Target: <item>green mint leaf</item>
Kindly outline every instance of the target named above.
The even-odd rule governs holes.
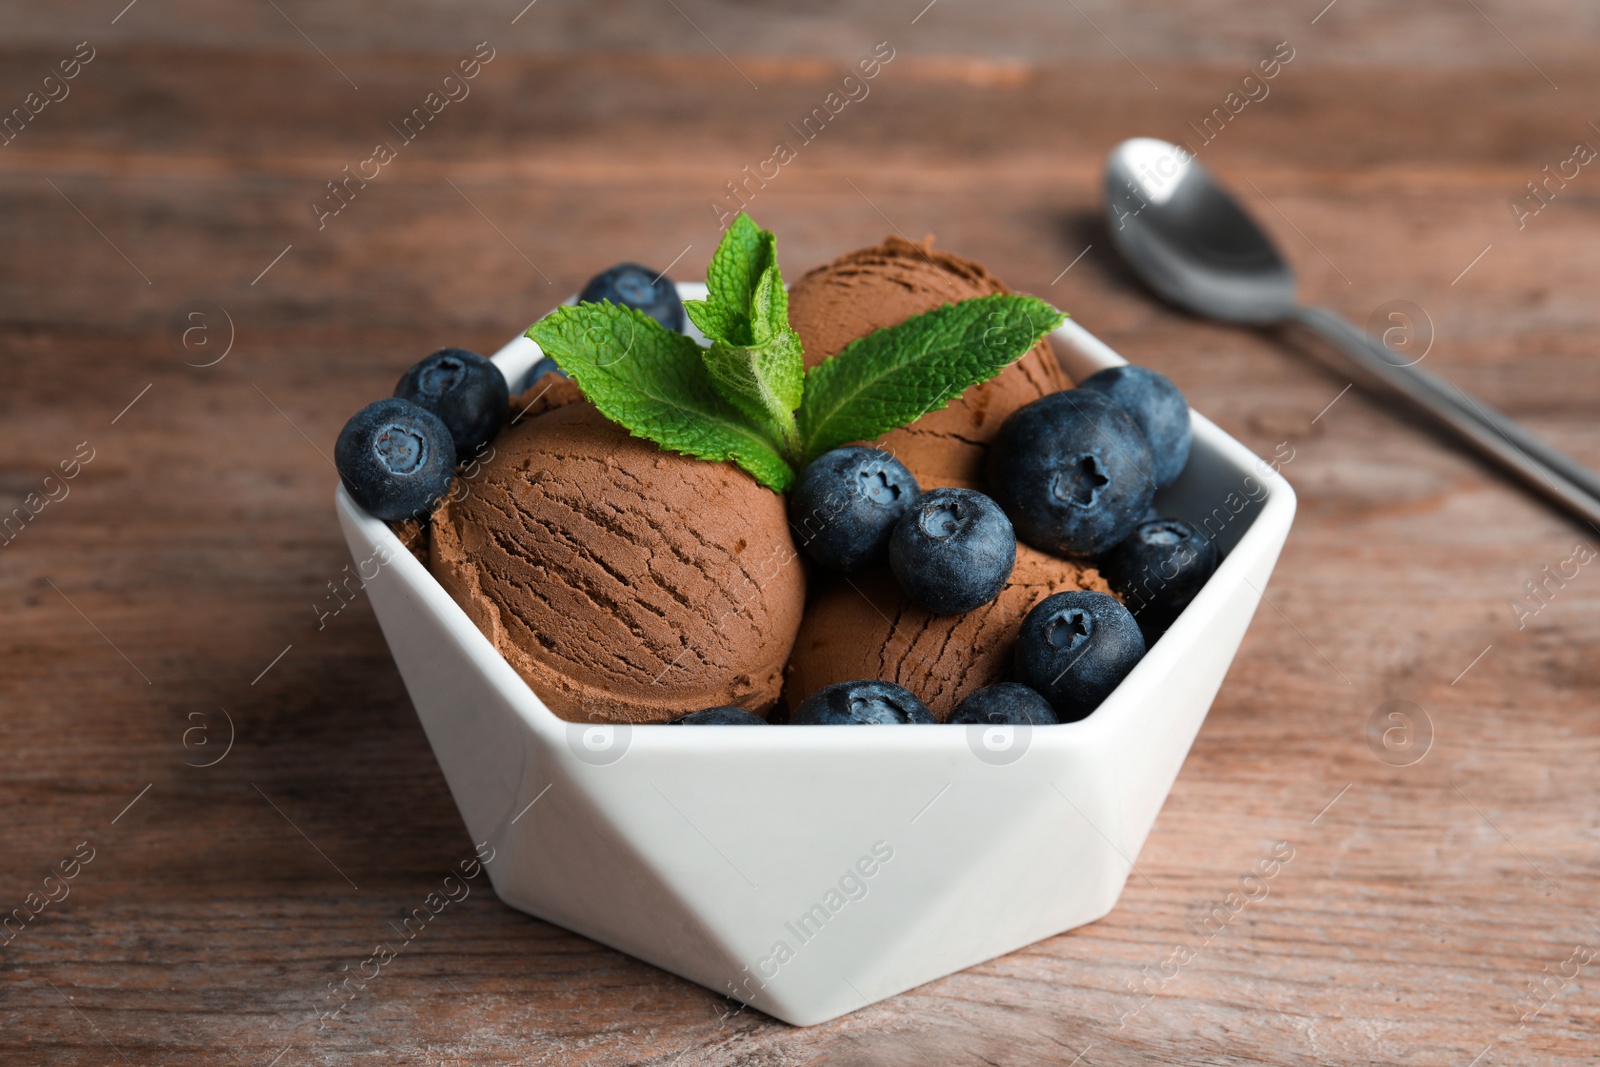
[[[667,329],[643,312],[605,302],[562,307],[528,329],[527,336],[575,380],[602,414],[635,435],[652,441],[668,450],[711,461],[731,460],[773,491],[784,492],[795,479],[795,470],[782,458],[781,447],[717,394],[702,356],[703,350],[689,337]]]
[[[940,408],[975,384],[988,380],[1031,349],[1040,337],[1059,326],[1066,316],[1043,301],[1028,295],[996,294],[949,304],[864,336],[806,374],[798,422],[807,460],[853,440],[870,440]]]
[[[774,440],[780,442],[786,454],[799,455],[799,441],[793,413],[803,395],[804,381],[803,362],[798,338],[791,333],[772,340],[760,347],[733,346],[717,341],[701,354],[712,385],[720,396],[736,408]]]
[[[708,301],[687,300],[683,302],[688,317],[709,341],[719,341],[735,345],[748,345],[754,342],[752,327],[747,314],[743,310]]]
[[[789,326],[787,293],[775,257],[763,272],[752,295],[749,310],[749,317],[755,343],[761,344],[790,337],[798,339]],[[798,407],[801,399],[799,382],[797,380],[792,410]],[[799,367],[803,377],[803,361]]]
[[[766,267],[775,260],[775,239],[772,233],[761,229],[742,211],[726,230],[713,256],[707,271],[708,294],[711,302],[744,312],[749,308],[754,291]]]
[[[779,445],[790,461],[799,461],[801,449],[794,414],[804,393],[804,367],[799,338],[789,326],[787,297],[776,258],[775,238],[741,214],[725,235],[714,256],[708,274],[709,301],[686,304],[690,316],[713,343],[702,355],[712,384],[720,396],[748,418],[754,426]]]

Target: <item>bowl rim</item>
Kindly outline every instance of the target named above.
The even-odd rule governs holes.
[[[532,733],[554,743],[571,737],[570,731],[610,730],[628,733],[630,750],[655,749],[664,753],[711,748],[744,751],[780,747],[787,751],[945,752],[966,751],[970,731],[995,727],[942,723],[897,730],[864,730],[852,725],[806,726],[775,730],[756,730],[730,726],[703,726],[690,730],[655,729],[666,724],[579,723],[560,718],[549,708],[387,524],[356,504],[341,482],[335,490],[336,509],[371,545],[409,597],[429,612]],[[1138,725],[1129,721],[1187,651],[1203,637],[1206,617],[1222,606],[1260,556],[1277,548],[1273,530],[1290,522],[1296,507],[1295,493],[1281,473],[1191,407],[1195,446],[1213,451],[1243,479],[1253,475],[1265,491],[1238,540],[1192,602],[1102,704],[1083,720],[1031,729],[1030,745],[1042,747],[1093,745],[1102,737]],[[1070,317],[1049,336],[1053,349],[1075,380],[1096,369],[1125,364],[1126,360]],[[525,335],[510,341],[491,357],[513,388],[544,353]],[[704,283],[676,283],[683,299],[704,298]],[[685,331],[703,341],[692,325]]]

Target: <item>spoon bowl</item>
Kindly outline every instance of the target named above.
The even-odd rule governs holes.
[[[1137,138],[1122,143],[1110,154],[1104,178],[1112,243],[1148,285],[1168,301],[1201,316],[1239,323],[1262,325],[1285,320],[1297,309],[1294,273],[1271,241],[1186,149],[1153,138]]]

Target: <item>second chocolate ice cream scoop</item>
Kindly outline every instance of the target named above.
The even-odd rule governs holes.
[[[878,245],[856,250],[806,274],[790,288],[789,321],[802,341],[806,366],[810,368],[833,356],[858,338],[946,304],[1011,290],[975,261],[933,248],[931,239],[919,244],[891,235]],[[987,443],[1008,415],[1035,399],[1072,386],[1047,343],[1043,341],[993,379],[970,388],[950,404],[880,438],[874,443],[896,455],[910,470],[924,489],[943,486],[981,489]]]

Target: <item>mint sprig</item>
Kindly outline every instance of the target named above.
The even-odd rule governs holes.
[[[704,348],[639,311],[604,302],[562,307],[528,329],[527,334],[576,381],[604,416],[664,448],[708,460],[735,462],[768,488],[785,492],[809,460],[848,441],[872,439],[945,405],[973,385],[994,377],[1066,317],[1038,298],[1005,293],[949,304],[860,338],[807,374],[799,338],[788,323],[788,300],[777,263],[775,237],[742,214],[730,225],[707,270],[707,301],[685,300],[686,313],[711,343]]]
[[[801,448],[794,416],[803,396],[804,369],[799,338],[788,325],[786,294],[776,258],[775,237],[742,214],[736,218],[714,254],[708,270],[708,301],[685,301],[685,311],[712,343],[703,356],[713,387],[792,459]]]
[[[642,311],[603,302],[561,308],[528,330],[528,335],[581,387],[586,397],[609,419],[664,448],[710,461],[733,460],[763,483],[782,492],[795,477],[791,467],[774,445],[713,389],[701,348],[693,339],[665,328]]]
[[[996,294],[946,305],[858,339],[807,374],[798,423],[808,460],[847,442],[871,439],[943,407],[972,385],[988,380],[1033,347],[1038,338],[1059,326],[1066,316],[1043,301],[1030,296]]]

